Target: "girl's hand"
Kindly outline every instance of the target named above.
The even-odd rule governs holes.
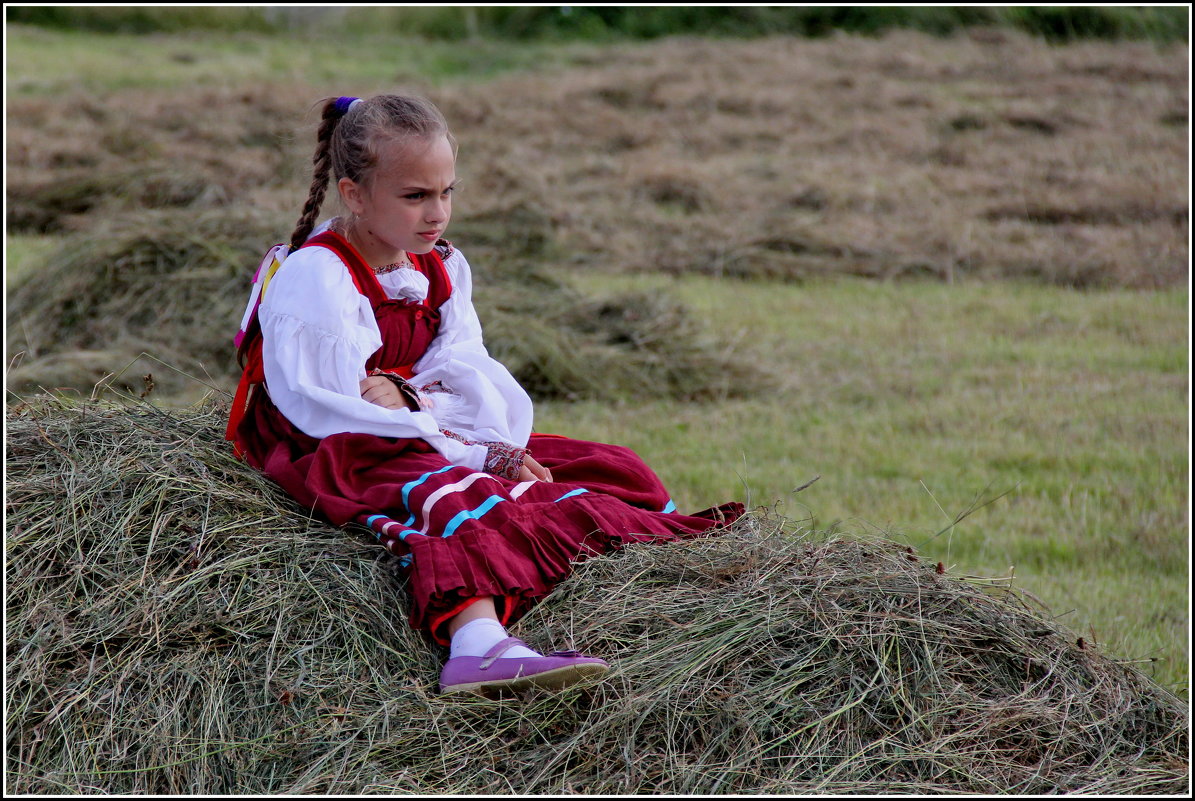
[[[361,396],[367,401],[388,409],[396,409],[409,408],[404,395],[392,381],[384,376],[370,376],[360,382]]]
[[[524,459],[520,472],[519,481],[530,481],[539,480],[549,482],[553,481],[550,471],[541,465],[528,453]]]

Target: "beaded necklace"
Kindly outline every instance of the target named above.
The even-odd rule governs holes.
[[[413,267],[412,263],[408,260],[404,259],[404,260],[376,268],[371,268],[376,275],[379,275],[388,273],[404,267]]]

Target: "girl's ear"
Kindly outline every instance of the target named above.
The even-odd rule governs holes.
[[[342,199],[349,211],[354,214],[359,215],[364,211],[364,200],[362,188],[357,183],[346,177],[341,177],[337,183],[337,188]]]

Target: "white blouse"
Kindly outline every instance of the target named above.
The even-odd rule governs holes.
[[[449,299],[442,305],[440,330],[423,356],[414,364],[411,383],[418,387],[440,380],[453,397],[431,392],[432,406],[424,411],[385,408],[362,399],[359,384],[366,377],[365,362],[382,344],[370,301],[357,291],[346,265],[327,247],[303,248],[288,256],[271,280],[258,311],[263,340],[263,363],[269,395],[276,406],[297,428],[315,439],[346,432],[401,438],[423,438],[451,463],[482,471],[488,450],[484,444],[467,444],[441,434],[443,428],[478,443],[499,441],[525,447],[532,431],[532,399],[502,364],[491,358],[483,344],[481,326],[471,300],[471,272],[465,257],[456,249],[444,262],[453,287]],[[429,289],[427,277],[413,268],[403,268],[376,276],[388,297],[418,302],[426,299]],[[328,228],[325,222],[312,235]]]

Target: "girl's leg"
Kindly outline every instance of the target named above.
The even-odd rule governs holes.
[[[499,620],[493,597],[486,596],[473,602],[448,622],[447,627],[450,638],[450,659],[462,656],[480,657],[485,655],[492,647],[510,636]],[[501,658],[524,658],[542,656],[537,652],[516,644],[504,652]]]
[[[492,618],[495,622],[499,621],[493,597],[485,597],[477,600],[448,622],[448,634],[452,638],[462,626],[476,619],[485,618]]]

